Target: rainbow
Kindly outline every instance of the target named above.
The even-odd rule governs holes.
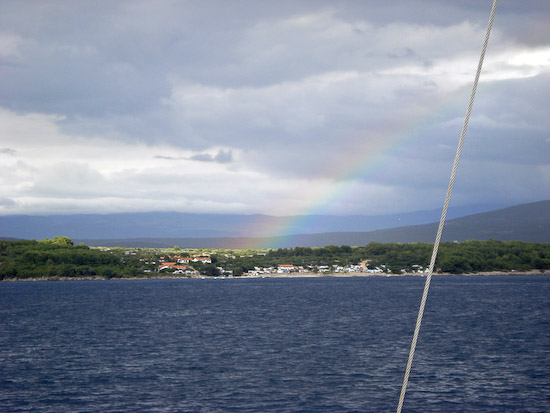
[[[346,154],[346,163],[337,163],[329,173],[332,183],[326,191],[313,197],[305,206],[291,215],[271,225],[265,225],[261,228],[251,228],[251,233],[258,234],[259,240],[255,248],[273,248],[270,242],[263,239],[288,235],[293,227],[313,227],[318,219],[316,216],[326,214],[335,202],[349,201],[360,182],[370,181],[375,183],[377,175],[384,172],[384,167],[388,162],[398,151],[406,153],[407,147],[414,144],[428,128],[449,117],[462,116],[459,110],[465,99],[465,88],[461,88],[452,94],[447,96],[444,102],[438,101],[396,122],[386,132],[375,135],[364,130],[362,134],[363,145],[359,148],[353,146],[352,151]]]

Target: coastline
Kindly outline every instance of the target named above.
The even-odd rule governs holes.
[[[340,278],[364,277],[366,278],[375,277],[391,278],[400,277],[416,277],[423,278],[427,275],[416,273],[389,274],[353,273],[283,273],[285,274],[273,273],[275,274],[251,275],[232,277],[213,277],[196,275],[192,276],[150,276],[121,278],[87,277],[42,277],[20,278],[9,278],[1,280],[3,282],[22,282],[67,281],[98,281],[121,280],[154,280],[199,279],[249,279],[272,278]],[[435,273],[432,275],[438,277],[467,276],[514,276],[537,275],[546,275],[550,274],[540,270],[531,270],[519,272],[513,271],[508,272],[500,271],[473,273],[456,274],[446,273]]]

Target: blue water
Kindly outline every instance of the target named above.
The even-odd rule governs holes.
[[[412,277],[389,278],[342,278],[92,281],[0,283],[0,411],[214,411],[286,412],[395,411],[424,280]],[[463,411],[488,412],[517,411],[550,411],[550,276],[510,277],[434,277],[403,411]]]

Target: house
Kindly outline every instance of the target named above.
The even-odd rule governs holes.
[[[158,269],[160,271],[168,269],[174,270],[181,271],[187,270],[187,267],[180,265],[179,265],[175,262],[165,262],[161,264],[159,264]]]
[[[228,278],[233,278],[233,270],[226,270],[222,267],[217,267],[220,272],[220,275],[224,276]]]
[[[210,256],[204,255],[193,255],[192,257],[192,261],[195,262],[209,263],[209,264],[212,263]]]
[[[289,264],[279,264],[278,266],[277,273],[288,273],[293,272],[295,271],[295,267],[293,265]]]

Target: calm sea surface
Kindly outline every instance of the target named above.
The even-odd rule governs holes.
[[[339,278],[26,282],[0,283],[0,411],[245,411],[253,412],[320,411],[395,411],[424,280],[412,277],[389,278]],[[550,276],[513,276],[505,277],[437,277],[433,279],[404,409],[419,412],[461,411],[484,412],[524,411],[550,411]]]

